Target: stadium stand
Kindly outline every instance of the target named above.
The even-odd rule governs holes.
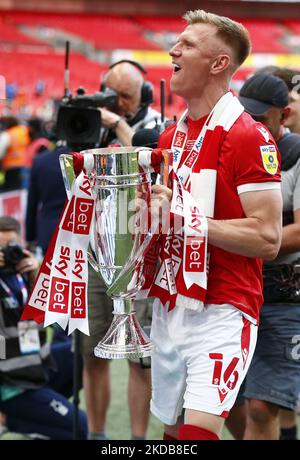
[[[288,28],[291,31],[297,35],[300,35],[300,21],[294,20],[285,20],[284,23]]]
[[[110,14],[102,15],[98,14],[52,13],[23,11],[1,11],[0,16],[0,73],[5,76],[8,83],[15,83],[34,108],[43,103],[47,97],[61,97],[63,92],[64,59],[62,45],[67,38],[71,43],[70,72],[70,89],[74,92],[79,86],[83,86],[89,94],[99,90],[100,75],[105,71],[117,50],[119,57],[123,53],[140,52],[148,71],[148,77],[153,83],[157,109],[159,101],[159,85],[162,78],[166,80],[167,100],[170,106],[167,110],[169,117],[183,105],[176,97],[171,97],[169,90],[169,82],[171,74],[168,57],[162,62],[156,60],[157,56],[166,53],[183,27],[183,20],[179,17],[141,16],[118,16]],[[253,45],[253,53],[258,55],[262,53],[275,54],[288,54],[291,50],[287,36],[300,35],[300,21],[292,20],[284,21],[261,19],[239,19],[239,20],[249,29]],[[235,74],[235,81],[242,81],[252,73],[254,65],[248,64]],[[36,84],[39,79],[45,82],[45,94],[37,97],[35,93]],[[130,57],[139,60],[139,56],[135,57]],[[151,56],[146,59],[146,54]]]
[[[287,53],[290,51],[288,47],[284,45],[283,40],[285,33],[286,33],[281,24],[280,24],[274,20],[246,20],[240,19],[240,21],[248,30],[250,34],[253,48],[253,52],[260,53]]]
[[[11,44],[34,45],[39,45],[43,43],[38,40],[27,36],[21,32],[13,25],[5,22],[10,19],[4,16],[0,16],[0,35],[1,45],[6,44]]]
[[[92,44],[95,48],[104,50],[118,48],[129,49],[133,48],[138,49],[158,49],[160,48],[143,37],[143,32],[140,25],[132,19],[119,16],[105,15],[81,15],[75,14],[71,15],[57,14],[40,14],[21,13],[17,12],[12,15],[12,19],[17,26],[24,25],[40,27],[50,27],[63,30],[72,34],[78,36]]]
[[[282,40],[286,32],[285,31],[281,24],[274,20],[247,20],[240,18],[234,18],[241,22],[249,31],[251,37],[253,48],[253,52],[261,53],[262,52],[284,53],[289,52],[288,47],[283,44]],[[154,16],[152,17],[146,16],[148,17],[137,17],[136,19],[139,24],[150,31],[157,33],[179,33],[183,27],[183,20],[180,18],[170,18],[172,17],[163,18]],[[295,32],[299,34],[300,26],[300,22],[298,22],[298,33],[295,26]]]
[[[62,98],[64,90],[64,55],[55,53],[53,50],[46,54],[42,53],[21,52],[15,51],[13,53],[0,51],[0,74],[5,75],[7,84],[17,83],[19,96],[23,95],[15,103],[17,109],[19,105],[28,105],[33,113],[49,98]],[[70,62],[70,72],[72,76],[70,83],[70,90],[74,93],[79,86],[84,87],[87,93],[93,93],[99,89],[100,75],[106,67],[92,61],[81,55],[73,52]],[[41,80],[45,83],[45,92],[41,95],[36,93],[36,83]]]

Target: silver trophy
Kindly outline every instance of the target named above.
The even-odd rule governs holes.
[[[93,162],[93,167],[90,176],[95,204],[95,208],[88,255],[90,264],[103,279],[107,287],[107,293],[113,300],[114,307],[112,324],[104,337],[94,349],[96,357],[111,359],[116,359],[132,357],[145,357],[151,355],[151,342],[140,326],[137,320],[134,308],[134,300],[144,283],[145,255],[156,233],[156,224],[152,225],[150,212],[151,176],[149,168],[142,168],[139,163],[140,148],[128,147],[113,147],[107,148],[86,150],[81,152],[84,156],[89,155]],[[71,155],[65,154],[61,156],[61,164],[67,190],[75,178],[73,168]]]

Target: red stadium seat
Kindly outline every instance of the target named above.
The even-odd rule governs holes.
[[[130,17],[94,14],[66,14],[35,12],[2,11],[0,15],[0,74],[5,75],[7,83],[16,82],[25,94],[25,99],[30,100],[32,104],[38,106],[48,97],[63,95],[64,65],[64,56],[62,51],[56,51],[47,38],[51,34],[55,35],[55,31],[69,34],[72,49],[72,36],[82,40],[83,44],[89,44],[97,50],[104,51],[101,57],[107,59],[114,50],[159,50],[166,49],[183,29],[185,23],[181,17],[135,16]],[[284,41],[289,29],[295,34],[300,34],[300,21],[293,20],[280,23],[275,20],[240,19],[250,32],[254,53],[289,53],[289,49]],[[80,86],[84,86],[88,94],[99,90],[100,75],[107,69],[106,65],[95,62],[72,50],[70,61],[70,89],[74,92]],[[170,94],[169,83],[172,71],[170,66],[148,66],[148,79],[153,82],[155,98],[154,106],[159,109],[159,95],[160,81],[163,77],[166,81],[166,97],[169,104],[165,110],[169,117],[185,109],[182,100]],[[243,67],[234,76],[235,80],[241,81],[248,77],[254,69]],[[46,87],[45,94],[38,97],[34,94],[37,80],[44,80]],[[21,32],[27,27],[31,32],[31,36]],[[164,34],[168,40],[163,40]]]
[[[144,37],[142,27],[134,20],[120,16],[104,15],[55,14],[49,13],[40,13],[34,14],[17,12],[12,15],[15,24],[26,24],[32,26],[41,26],[54,28],[68,32],[89,42],[97,49],[108,50],[117,48],[130,49],[161,49],[156,45]]]

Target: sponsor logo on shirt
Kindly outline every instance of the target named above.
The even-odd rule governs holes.
[[[276,147],[273,145],[263,145],[265,146],[260,146],[260,150],[262,157],[263,164],[264,168],[269,174],[274,175],[277,173],[278,169],[278,160],[277,156]]]

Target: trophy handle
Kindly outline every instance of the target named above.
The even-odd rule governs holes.
[[[162,161],[160,171],[160,179],[161,185],[167,186],[168,188],[169,182],[169,171],[170,159],[170,155],[172,152],[173,151],[164,149],[163,151],[162,149]]]
[[[75,181],[76,178],[74,170],[74,166],[73,155],[69,154],[62,154],[59,156],[59,160],[63,178],[64,183],[68,199],[70,199],[72,186]]]

